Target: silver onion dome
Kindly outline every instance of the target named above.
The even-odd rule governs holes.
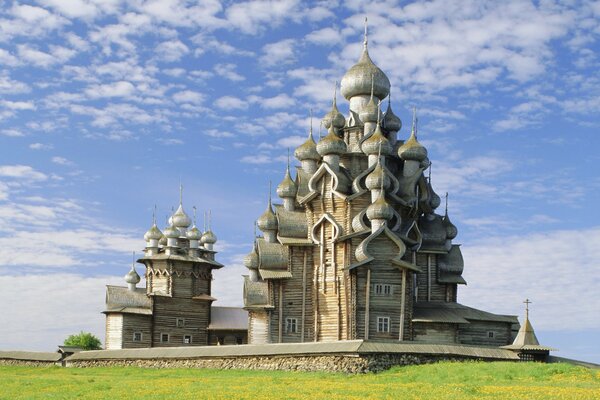
[[[329,130],[327,135],[320,140],[317,145],[317,152],[322,156],[333,154],[339,155],[344,154],[347,150],[347,146],[345,142],[339,137],[334,133],[333,126],[330,126]]]
[[[383,188],[385,190],[389,189],[391,185],[391,179],[386,175],[380,162],[377,162],[376,166],[372,172],[368,175],[365,181],[365,186],[370,190],[375,190]]]
[[[328,129],[332,126],[338,130],[344,128],[346,122],[345,118],[342,113],[338,110],[337,105],[336,99],[337,91],[337,81],[336,83],[336,87],[334,90],[334,95],[332,103],[332,109],[323,117],[322,122],[323,126]]]
[[[380,154],[386,156],[391,154],[393,150],[392,146],[387,138],[383,134],[378,123],[373,134],[363,142],[361,146],[361,150],[367,155],[373,155]]]
[[[186,237],[190,240],[200,240],[202,237],[202,232],[195,226],[197,225],[193,225],[193,227],[186,232]]]
[[[369,55],[368,50],[368,39],[365,25],[365,37],[363,51],[359,61],[347,71],[341,81],[341,94],[348,100],[353,97],[359,95],[369,95],[371,92],[371,86],[373,86],[373,95],[379,99],[383,99],[389,94],[390,88],[390,81],[383,71],[374,64]]]
[[[385,130],[389,132],[397,132],[401,129],[402,125],[401,119],[393,113],[391,106],[391,102],[388,100],[388,107],[385,113],[382,121],[382,125]]]
[[[171,218],[171,221],[174,226],[180,228],[188,228],[191,224],[191,220],[185,212],[181,203],[180,203],[178,208]]]
[[[406,161],[410,160],[415,161],[421,162],[427,159],[427,149],[419,143],[417,139],[413,130],[409,139],[405,141],[403,145],[398,148],[398,154],[400,158]]]
[[[320,155],[317,151],[317,146],[313,138],[312,132],[312,128],[311,128],[308,139],[304,143],[297,147],[294,153],[295,157],[300,161],[309,160],[313,160],[317,161],[321,159]]]
[[[376,201],[370,204],[367,209],[366,213],[368,220],[390,220],[394,215],[392,207],[388,204],[385,198],[384,192],[382,191]]]
[[[170,239],[177,238],[180,236],[180,232],[179,229],[176,228],[172,222],[164,231],[164,236],[167,238],[172,238]]]
[[[446,231],[446,238],[450,240],[455,239],[458,233],[457,227],[450,221],[450,219],[447,214],[446,214],[442,220],[443,225]]]
[[[214,244],[217,242],[217,238],[215,234],[210,230],[206,231],[206,233],[205,231],[200,240],[202,244]]]
[[[246,255],[243,260],[244,266],[248,268],[249,269],[258,269],[259,263],[259,258],[255,248],[253,248],[251,252]]]
[[[271,198],[269,196],[268,206],[264,213],[258,218],[257,223],[260,230],[264,232],[269,231],[276,231],[278,227],[278,223],[277,218],[272,208]]]
[[[369,101],[365,106],[359,113],[360,120],[364,123],[372,123],[378,121],[380,111],[372,96]]]
[[[284,178],[277,188],[277,193],[280,198],[294,198],[297,193],[297,187],[296,183],[292,179],[290,173],[289,166],[289,162]]]
[[[125,281],[129,284],[135,284],[139,283],[141,279],[139,275],[135,269],[135,265],[132,265],[131,269],[124,277]]]
[[[163,234],[157,226],[155,222],[150,229],[144,234],[144,240],[147,242],[151,240],[160,240],[163,236]]]

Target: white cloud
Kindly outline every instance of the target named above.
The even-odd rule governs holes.
[[[222,109],[245,109],[248,107],[248,103],[244,100],[231,96],[224,96],[219,98],[215,101],[215,105]]]
[[[0,130],[0,135],[10,137],[20,137],[24,136],[24,134],[21,130],[10,128],[6,129],[4,129]]]
[[[227,138],[232,137],[235,135],[233,133],[226,131],[215,129],[207,129],[209,130],[204,130],[201,132],[208,136],[216,138]]]
[[[178,61],[185,55],[189,53],[189,49],[184,43],[176,39],[172,40],[163,42],[156,46],[155,51],[158,61],[171,62]]]
[[[75,164],[71,161],[63,157],[57,156],[55,156],[51,158],[51,161],[56,164],[66,166],[71,166]]]
[[[216,74],[225,78],[231,81],[236,82],[242,81],[246,79],[244,76],[239,74],[235,70],[237,66],[234,64],[229,63],[227,64],[217,64],[213,67]]]
[[[33,150],[49,150],[53,148],[54,147],[50,144],[37,143],[33,143],[29,145],[29,148]]]
[[[225,13],[228,21],[232,26],[248,34],[255,34],[260,32],[270,26],[278,26],[288,19],[294,19],[298,20],[302,16],[299,9],[300,2],[297,0],[276,1],[272,0],[253,0],[251,1],[239,2],[235,3],[228,7]]]
[[[100,12],[99,8],[95,1],[74,0],[70,0],[67,2],[60,0],[38,0],[41,4],[51,8],[68,18],[79,18],[87,20],[96,18]]]
[[[189,90],[185,90],[176,93],[172,96],[175,102],[180,103],[184,103],[201,104],[204,100],[204,95],[198,92],[193,91]]]
[[[268,44],[263,47],[263,54],[261,57],[261,65],[269,67],[281,66],[292,63],[296,60],[295,53],[296,39],[285,39],[278,42]]]
[[[253,103],[258,104],[261,108],[266,109],[286,109],[292,107],[296,104],[296,101],[286,93],[281,93],[281,94],[268,98],[257,96],[249,96],[247,100]]]
[[[88,97],[93,99],[97,98],[116,97],[128,97],[132,95],[135,89],[134,85],[127,81],[120,81],[116,82],[103,84],[92,85],[85,89],[85,93]]]
[[[307,140],[307,138],[308,137],[295,135],[296,136],[290,136],[283,138],[282,138],[277,141],[277,145],[281,147],[287,148],[294,149],[299,146]]]
[[[7,75],[0,71],[0,94],[12,94],[25,93],[31,90],[29,86],[25,82],[17,81],[12,79]]]
[[[20,63],[17,57],[13,56],[10,52],[4,49],[0,48],[0,65],[4,65],[6,66],[13,67],[19,65]]]
[[[492,237],[465,244],[462,248],[465,259],[465,271],[463,275],[469,284],[458,296],[461,302],[497,312],[509,314],[520,313],[522,299],[529,298],[533,300],[532,321],[536,329],[551,330],[600,330],[600,299],[595,294],[600,283],[595,262],[600,256],[600,228],[595,227],[576,231],[558,231],[514,236]]]
[[[242,163],[255,164],[268,164],[273,162],[276,161],[275,158],[268,154],[264,153],[262,154],[255,154],[242,157],[240,160]]]
[[[24,61],[38,67],[47,68],[57,64],[65,62],[77,53],[73,50],[58,46],[50,46],[50,53],[47,53],[25,44],[19,44],[17,47],[19,57]]]
[[[309,33],[305,38],[308,42],[313,43],[320,45],[325,45],[332,46],[340,43],[343,38],[340,32],[335,29],[330,27],[326,27]]]
[[[35,110],[36,108],[35,104],[31,101],[14,101],[0,100],[0,106],[13,110]]]
[[[13,178],[34,181],[44,181],[48,179],[47,175],[41,172],[36,170],[30,166],[24,165],[0,165],[0,177]]]

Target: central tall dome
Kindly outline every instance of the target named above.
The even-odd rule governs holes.
[[[344,116],[338,109],[335,93],[331,109],[321,121],[328,133],[315,143],[311,128],[306,141],[293,152],[301,164],[293,179],[289,163],[277,192],[283,204],[273,204],[270,194],[266,209],[256,222],[263,235],[255,238],[252,249],[243,262],[249,270],[244,282],[245,309],[249,311],[249,343],[264,343],[350,340],[411,341],[501,346],[511,343],[512,324],[517,322],[515,317],[495,315],[457,303],[457,286],[466,283],[462,276],[463,260],[459,245],[452,243],[458,232],[448,216],[447,201],[444,216],[436,212],[441,202],[426,173],[430,165],[427,149],[418,141],[417,120],[414,114],[410,134],[398,139],[402,124],[391,108],[389,79],[370,57],[365,23],[364,49],[357,63],[351,67],[341,80],[341,93],[349,102],[349,114]],[[382,114],[381,103],[387,97],[387,110]]]

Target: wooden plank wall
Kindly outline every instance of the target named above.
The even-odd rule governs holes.
[[[511,343],[511,324],[502,322],[470,321],[472,323],[459,326],[458,335],[458,339],[461,344],[474,345],[501,346],[506,345]],[[487,333],[491,331],[494,332],[495,338],[489,338]]]
[[[446,343],[450,344],[457,343],[458,333],[456,324],[432,323],[414,323],[413,331],[414,335],[413,341],[425,343]]]
[[[156,296],[154,298],[154,330],[153,345],[156,347],[163,347],[184,346],[183,339],[184,335],[192,335],[192,341],[191,346],[199,346],[208,344],[207,328],[209,323],[210,302],[181,298],[175,298]],[[161,333],[169,333],[170,339],[168,343],[161,343]],[[176,327],[176,318],[185,318],[185,327]]]
[[[106,316],[106,329],[105,344],[105,348],[109,350],[118,349],[123,349],[123,338],[122,334],[123,322],[123,315],[115,313],[107,313]]]
[[[254,344],[264,344],[270,342],[269,323],[269,312],[261,310],[249,310],[249,343]]]
[[[123,339],[123,348],[142,348],[151,347],[152,343],[152,330],[151,326],[152,322],[152,315],[123,314],[123,325],[122,329]],[[134,332],[140,332],[142,335],[142,341],[133,341],[133,336]]]

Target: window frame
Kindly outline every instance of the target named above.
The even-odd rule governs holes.
[[[193,336],[191,335],[184,335],[183,338],[183,344],[192,344],[193,338]],[[187,338],[189,338],[189,341],[186,341]]]
[[[286,325],[285,328],[285,332],[289,334],[294,334],[298,333],[298,325],[297,318],[291,317],[286,317],[285,321]]]
[[[160,342],[163,343],[169,343],[170,341],[170,334],[168,333],[162,333],[161,331],[160,338]],[[166,340],[164,340],[164,338],[166,335]]]
[[[391,331],[391,318],[388,316],[378,316],[377,319],[377,333],[390,333]]]
[[[490,339],[495,339],[496,337],[496,332],[494,331],[487,331],[487,338]]]
[[[142,342],[143,340],[143,333],[139,331],[135,331],[134,333],[133,331],[132,340],[134,342]],[[139,335],[139,339],[136,339],[136,335]]]
[[[175,326],[178,328],[185,328],[186,324],[186,322],[185,318],[181,317],[176,317],[176,322]]]

